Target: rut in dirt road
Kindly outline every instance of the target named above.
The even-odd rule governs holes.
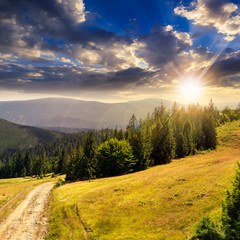
[[[37,240],[44,239],[44,236],[46,229],[47,220],[46,215],[44,218],[44,207],[47,202],[52,189],[54,185],[54,181],[49,183],[45,183],[38,186],[31,192],[29,194],[25,200],[21,203],[7,219],[0,224],[0,239],[9,240]]]

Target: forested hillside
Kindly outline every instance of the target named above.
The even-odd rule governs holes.
[[[18,151],[11,159],[1,158],[0,177],[9,177],[29,175],[43,175],[49,172],[62,173],[66,173],[69,180],[85,179],[119,175],[142,170],[155,165],[170,163],[173,158],[179,158],[198,153],[200,151],[215,148],[217,144],[216,137],[216,127],[222,118],[212,102],[206,108],[199,105],[191,105],[186,108],[176,104],[173,105],[171,110],[166,109],[163,105],[156,107],[152,114],[148,114],[145,119],[137,119],[134,114],[130,119],[126,130],[118,129],[113,130],[109,129],[105,129],[98,131],[85,132],[76,134],[68,135],[53,141],[48,141],[44,144],[38,145],[26,151]]]
[[[18,149],[22,150],[26,149],[33,148],[38,145],[44,144],[51,141],[55,140],[55,139],[63,137],[65,134],[58,132],[50,130],[42,129],[34,127],[24,126],[12,123],[8,121],[1,119],[0,120],[0,158],[7,158],[7,155],[11,156],[11,153],[14,153]]]

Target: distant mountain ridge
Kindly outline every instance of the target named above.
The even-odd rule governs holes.
[[[158,106],[162,103],[166,107],[170,107],[173,103],[170,101],[156,98],[122,103],[104,103],[92,101],[87,101],[59,98],[48,98],[44,99],[23,101],[0,102],[0,117],[9,121],[19,124],[33,126],[50,128],[87,129],[116,128],[116,126],[120,128],[125,128],[130,118],[134,113],[137,118],[145,118],[148,112],[152,112],[154,108]]]

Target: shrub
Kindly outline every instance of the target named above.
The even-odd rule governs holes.
[[[55,187],[59,187],[63,185],[64,185],[64,181],[60,178],[59,178],[56,183],[55,186]]]
[[[223,240],[224,238],[222,234],[218,231],[216,227],[211,221],[209,217],[203,217],[198,223],[196,226],[195,232],[191,238],[189,239],[192,240]]]
[[[125,174],[130,172],[133,171],[133,167],[136,162],[136,161],[133,157],[132,153],[132,149],[129,143],[125,140],[118,141],[117,139],[109,139],[111,140],[105,142],[100,145],[96,152],[96,157],[98,168],[98,174],[100,177],[104,177],[115,176]]]

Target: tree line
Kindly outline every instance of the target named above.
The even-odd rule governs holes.
[[[155,108],[151,115],[150,112],[145,119],[138,120],[133,114],[126,129],[107,129],[76,134],[64,137],[29,150],[24,152],[19,150],[7,161],[0,162],[0,178],[17,177],[23,177],[27,175],[36,175],[41,176],[50,172],[66,174],[66,179],[71,180],[82,180],[103,177],[115,176],[143,170],[151,166],[162,164],[170,163],[172,158],[180,158],[198,153],[200,151],[216,148],[217,143],[216,136],[216,126],[219,122],[220,116],[212,101],[211,101],[207,107],[203,107],[197,104],[190,105],[186,107],[173,104],[172,109],[167,109],[162,105]]]

